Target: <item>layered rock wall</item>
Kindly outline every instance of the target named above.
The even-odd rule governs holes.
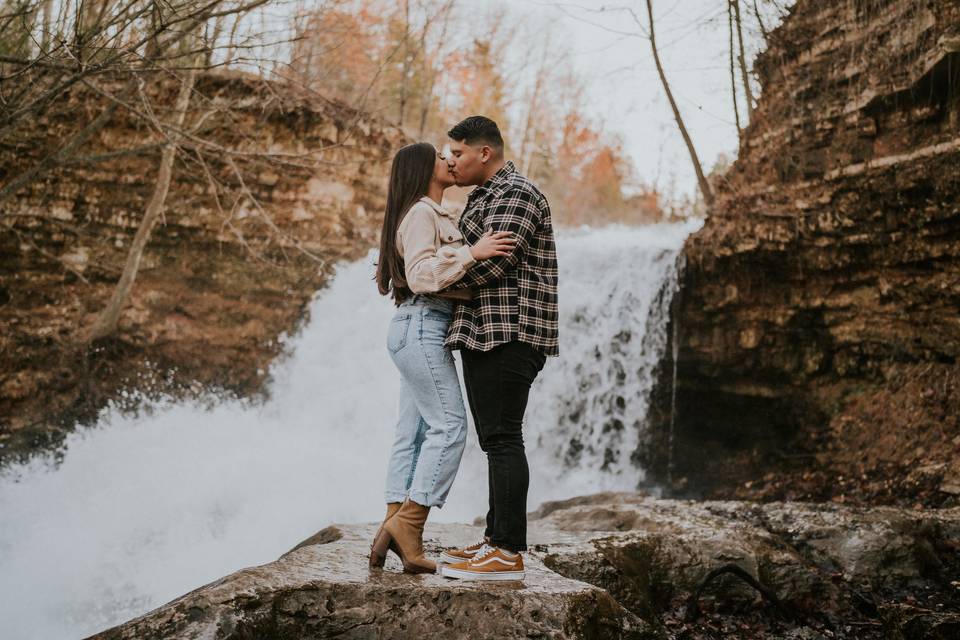
[[[960,351],[960,4],[957,0],[918,1],[858,0],[823,2],[799,0],[756,63],[763,93],[732,170],[719,181],[717,201],[703,229],[690,239],[685,250],[686,268],[674,318],[679,350],[672,455],[667,454],[672,386],[668,364],[660,389],[658,453],[648,459],[658,477],[682,488],[709,491],[716,486],[760,480],[754,474],[814,453],[792,450],[799,433],[809,442],[826,436],[816,430],[843,430],[838,417],[850,403],[866,394],[888,409],[869,419],[863,410],[855,417],[862,447],[917,420],[916,428],[939,428],[938,437],[889,443],[892,448],[929,448],[942,441],[938,465],[958,450],[960,427],[949,409],[957,404],[957,361]],[[917,415],[898,412],[917,399],[914,394],[925,394]],[[767,465],[734,464],[763,459]],[[919,390],[908,383],[925,379]]]
[[[130,109],[120,108],[109,125],[73,159],[0,205],[0,326],[0,458],[56,442],[75,421],[92,421],[107,401],[125,402],[126,394],[226,392],[245,396],[262,389],[270,361],[282,351],[278,336],[295,330],[311,297],[323,285],[337,260],[358,258],[376,243],[391,153],[403,142],[402,133],[346,106],[302,94],[285,85],[239,74],[210,73],[199,76],[185,127],[189,133],[178,153],[164,217],[153,231],[117,335],[85,349],[81,338],[110,296],[155,184],[161,139],[142,111],[151,105],[160,121],[170,118],[163,105],[172,105],[179,85],[159,78],[146,78],[141,99]],[[30,127],[5,138],[0,146],[0,179],[6,182],[58,147],[85,121],[107,105],[105,97],[89,89],[77,89]]]

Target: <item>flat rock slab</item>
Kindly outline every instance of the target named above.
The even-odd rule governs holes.
[[[936,612],[911,628],[941,629],[934,632],[903,633],[905,622],[917,613],[898,605],[897,595],[937,588],[950,600],[950,580],[957,580],[960,543],[960,509],[917,511],[894,508],[858,509],[835,504],[755,503],[729,501],[700,502],[657,499],[634,493],[609,493],[546,504],[531,515],[525,581],[497,583],[462,582],[435,575],[406,576],[392,553],[383,570],[367,568],[367,555],[377,524],[335,525],[322,530],[274,562],[242,570],[185,595],[145,615],[92,637],[104,639],[137,638],[270,638],[669,638],[669,613],[698,588],[710,571],[731,564],[761,583],[796,615],[787,637],[828,628],[833,638],[867,638],[856,629],[871,628],[901,638],[934,638],[957,623],[948,611]],[[482,530],[475,526],[428,523],[425,538],[426,555],[436,557],[444,547],[475,543]],[[703,596],[758,609],[758,593],[745,582],[727,574],[709,585]],[[869,597],[872,603],[865,614],[863,602]]]
[[[469,583],[433,575],[404,575],[399,561],[391,554],[383,570],[367,568],[370,541],[378,525],[330,526],[273,562],[244,569],[187,594],[139,618],[92,637],[99,639],[120,639],[319,638],[553,638],[651,638],[658,637],[642,619],[620,606],[604,589],[551,572],[536,556],[527,557],[525,582]],[[477,541],[477,529],[466,525],[430,524],[425,541],[428,555],[439,555],[441,537],[445,544],[464,545]]]

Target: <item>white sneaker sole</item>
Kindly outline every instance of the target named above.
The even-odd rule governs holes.
[[[510,581],[523,580],[525,577],[525,571],[474,572],[455,569],[445,566],[441,570],[441,575],[444,577],[466,580],[483,581]]]

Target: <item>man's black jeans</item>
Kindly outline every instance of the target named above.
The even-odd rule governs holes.
[[[481,449],[486,453],[488,460],[489,507],[485,534],[493,545],[515,552],[526,550],[526,501],[529,482],[529,474],[522,433],[522,424],[531,385],[545,363],[546,356],[530,345],[519,342],[508,342],[485,352],[461,349],[465,386]]]

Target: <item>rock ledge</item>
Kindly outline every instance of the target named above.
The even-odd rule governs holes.
[[[960,509],[914,511],[895,508],[857,509],[835,505],[658,500],[639,494],[623,493],[589,496],[545,505],[532,515],[525,583],[476,584],[446,579],[438,575],[412,576],[401,574],[399,562],[391,556],[384,570],[368,570],[365,559],[376,524],[336,525],[320,531],[273,562],[241,570],[187,594],[136,619],[93,636],[98,639],[291,638],[669,638],[682,628],[692,632],[726,629],[724,620],[733,621],[738,637],[941,638],[960,630],[957,589],[949,580],[956,579],[960,538]],[[787,619],[743,582],[729,575],[710,582],[700,601],[706,619],[696,623],[682,621],[687,599],[712,569],[735,564],[774,592],[791,614]],[[427,554],[438,554],[443,545],[467,544],[477,539],[478,529],[467,525],[427,524]]]

